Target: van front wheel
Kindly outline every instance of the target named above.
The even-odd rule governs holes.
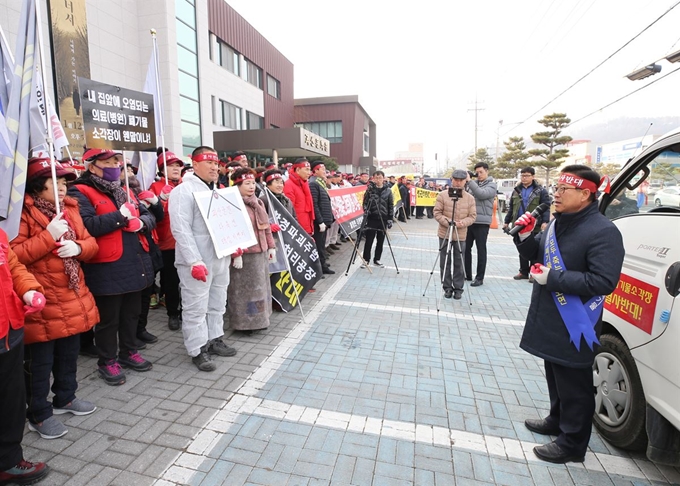
[[[593,375],[596,407],[593,419],[595,426],[603,437],[614,446],[629,450],[643,450],[648,442],[645,428],[646,410],[646,403],[638,371],[634,359],[625,343],[617,335],[605,334],[600,337],[601,345],[595,358],[593,366]]]

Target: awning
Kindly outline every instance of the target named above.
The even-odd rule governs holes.
[[[226,131],[214,131],[213,136],[215,150],[219,152],[226,152],[243,151],[273,157],[275,152],[277,157],[330,156],[330,143],[325,139],[301,127],[281,128],[250,130]]]

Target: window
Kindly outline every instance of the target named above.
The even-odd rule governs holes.
[[[281,95],[280,82],[273,77],[267,74],[267,90],[268,94],[276,98],[277,99],[281,99]]]
[[[221,125],[235,130],[241,130],[241,108],[220,99],[221,109]]]
[[[196,124],[200,124],[200,112],[199,103],[196,101],[180,95],[180,107],[181,119],[183,120],[192,122]]]
[[[259,88],[259,89],[263,89],[262,70],[258,66],[254,64],[250,61],[246,59],[245,61],[246,65],[246,81],[251,84]]]
[[[197,146],[201,145],[200,108],[199,86],[198,79],[199,73],[198,68],[196,24],[195,0],[175,0],[176,14],[176,27],[178,50],[179,85],[181,124],[182,144],[184,153],[189,153]]]
[[[240,74],[239,63],[239,54],[233,49],[228,45],[222,41],[218,39],[219,53],[219,64],[227,70],[232,73],[238,76]]]
[[[185,72],[194,76],[198,76],[197,60],[197,56],[193,53],[182,46],[178,45],[178,65],[179,69]]]
[[[370,152],[369,147],[370,149],[370,138],[368,133],[364,131],[363,136],[363,148],[364,152],[368,153]]]
[[[181,19],[177,19],[176,25],[177,27],[177,43],[183,46],[195,54],[197,52],[197,48],[196,33],[191,27],[184,23]]]
[[[342,121],[333,121],[331,122],[309,122],[300,124],[296,124],[296,126],[301,126],[305,129],[326,139],[331,143],[342,143]]]
[[[246,128],[250,130],[255,129],[264,129],[264,118],[251,112],[247,112],[247,126]]]

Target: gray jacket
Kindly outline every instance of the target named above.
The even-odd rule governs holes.
[[[477,214],[477,217],[474,224],[481,224],[490,225],[492,221],[493,207],[493,202],[497,192],[497,186],[492,176],[488,176],[484,181],[478,182],[474,180],[470,180],[466,186],[466,190],[475,198]]]

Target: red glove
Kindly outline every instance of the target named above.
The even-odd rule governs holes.
[[[207,267],[201,262],[199,262],[191,267],[191,274],[194,279],[202,281],[207,283],[207,278],[208,272]]]
[[[281,227],[277,224],[276,223],[272,223],[270,226],[271,232],[274,233],[275,233],[281,230]]]
[[[543,272],[541,268],[542,266],[542,264],[538,263],[536,263],[532,265],[531,269],[531,273],[536,274],[542,274]]]
[[[520,230],[519,234],[521,235],[529,233],[533,230],[535,226],[537,221],[535,217],[531,215],[531,213],[527,212],[521,216],[516,220],[515,225],[522,225],[525,227]]]
[[[119,210],[124,217],[129,220],[139,217],[139,213],[137,208],[133,204],[126,202],[121,206]]]
[[[244,254],[244,250],[240,248],[236,248],[238,249],[231,255],[233,259],[234,258],[241,256]]]
[[[160,194],[160,198],[165,201],[167,201],[169,197],[171,190],[172,192],[173,187],[169,185],[165,185],[162,189]]]
[[[148,208],[150,205],[154,205],[158,203],[158,198],[153,192],[146,190],[148,191],[143,191],[138,194],[138,197],[143,204]]]
[[[46,304],[46,300],[43,294],[39,292],[35,291],[28,291],[23,295],[23,299],[26,304],[24,307],[25,316],[40,311],[44,308]]]
[[[128,219],[128,225],[122,229],[124,230],[122,231],[131,232],[137,232],[143,229],[144,226],[142,221],[138,218]]]

